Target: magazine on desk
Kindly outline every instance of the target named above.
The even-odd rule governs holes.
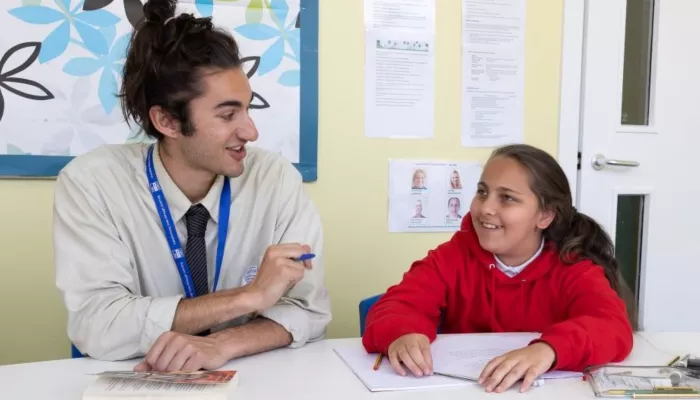
[[[700,372],[683,367],[623,365],[607,364],[587,368],[584,372],[586,379],[590,384],[596,397],[643,398],[700,398]]]
[[[97,379],[87,387],[83,394],[83,400],[91,400],[108,399],[112,400],[127,399],[192,398],[208,400],[223,400],[234,390],[238,382],[238,371],[206,371],[184,372],[144,372],[122,371],[106,371],[92,375]]]

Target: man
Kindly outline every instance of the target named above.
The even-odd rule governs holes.
[[[240,61],[237,44],[229,34],[215,29],[209,19],[196,19],[187,13],[174,18],[174,0],[149,0],[144,6],[145,21],[136,28],[127,54],[121,93],[125,117],[135,120],[156,143],[105,146],[76,158],[61,172],[56,184],[54,229],[56,281],[68,310],[68,335],[79,350],[97,359],[116,360],[146,355],[136,370],[191,370],[220,368],[228,360],[285,346],[298,347],[323,337],[331,318],[329,299],[324,287],[321,221],[315,207],[305,194],[299,172],[279,155],[245,145],[259,136],[247,110],[253,95]]]
[[[411,218],[418,219],[422,219],[426,218],[422,213],[422,204],[421,200],[417,200],[415,206],[415,213],[413,217]]]

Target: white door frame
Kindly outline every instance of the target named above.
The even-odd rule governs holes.
[[[583,78],[585,19],[585,7],[587,0],[564,0],[562,36],[559,118],[558,147],[557,159],[562,167],[569,181],[575,206],[579,205],[578,195],[579,191],[578,156],[581,137],[581,106]]]

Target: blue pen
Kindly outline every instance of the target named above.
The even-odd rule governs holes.
[[[300,262],[313,259],[315,256],[316,255],[312,253],[302,254],[299,258],[294,259],[295,261]]]

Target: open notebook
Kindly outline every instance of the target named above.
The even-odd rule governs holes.
[[[440,335],[431,347],[434,375],[426,377],[416,377],[409,373],[405,378],[394,372],[386,357],[377,371],[372,370],[377,354],[368,354],[360,343],[336,347],[334,350],[347,366],[370,391],[391,391],[464,386],[473,385],[484,367],[491,359],[506,352],[527,346],[530,341],[540,335],[536,333],[490,333],[486,334],[462,334]],[[541,378],[550,379],[582,377],[581,373],[562,371],[555,371],[541,375]]]
[[[435,373],[447,376],[476,381],[487,363],[494,358],[510,351],[525,347],[534,339],[539,337],[540,333],[479,333],[477,334],[452,334],[439,336],[431,346],[431,351],[433,358],[433,368]],[[540,378],[547,379],[578,378],[583,377],[581,372],[553,371],[541,375]]]

